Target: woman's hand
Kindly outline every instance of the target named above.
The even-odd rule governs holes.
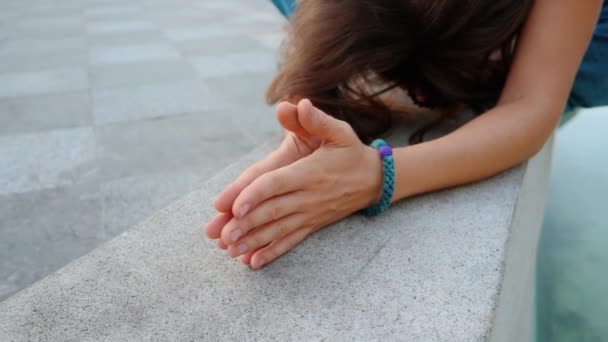
[[[297,107],[297,122],[303,131],[293,132],[297,137],[318,137],[321,141],[320,147],[307,156],[282,167],[268,167],[266,172],[257,172],[258,177],[244,176],[242,184],[233,187],[240,189],[227,195],[222,194],[216,203],[216,207],[227,213],[226,205],[232,201],[232,214],[222,214],[215,226],[222,225],[220,247],[226,247],[231,258],[243,255],[244,262],[257,269],[269,263],[290,250],[310,234],[378,201],[381,195],[383,180],[382,163],[377,151],[361,143],[352,129],[346,122],[335,119],[315,107],[307,100],[302,100]]]
[[[283,102],[277,106],[277,118],[279,122],[286,130],[286,135],[279,148],[272,153],[265,159],[253,165],[246,170],[218,196],[214,203],[214,207],[220,212],[212,221],[207,224],[204,230],[207,236],[212,239],[220,239],[221,230],[232,217],[232,209],[234,201],[243,189],[263,174],[290,164],[309,155],[320,146],[320,139],[310,135],[302,128],[298,120],[297,111],[297,107],[287,102]],[[218,240],[218,246],[224,250],[227,246]]]

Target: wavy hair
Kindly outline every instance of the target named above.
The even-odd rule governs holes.
[[[479,113],[495,104],[503,88],[513,57],[513,44],[533,5],[533,0],[302,0],[298,5],[291,22],[287,38],[282,47],[281,68],[267,91],[267,101],[272,104],[284,100],[296,101],[301,98],[308,98],[317,106],[337,118],[347,121],[363,141],[368,141],[391,127],[391,115],[396,111],[381,100],[381,95],[392,89],[401,88],[407,91],[412,99],[420,106],[444,110],[461,105],[469,106]]]

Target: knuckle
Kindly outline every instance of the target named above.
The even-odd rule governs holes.
[[[261,173],[261,167],[259,163],[256,163],[248,168],[245,172],[246,177],[251,178],[249,177],[254,177],[259,174]]]
[[[245,244],[249,249],[250,250],[254,250],[258,248],[263,244],[262,237],[258,234],[253,234],[250,236],[246,236],[241,243],[241,244]]]
[[[280,189],[284,188],[285,184],[285,181],[283,177],[279,175],[273,174],[274,175],[269,175],[265,177],[262,181],[262,183],[267,192],[272,194]]]
[[[289,232],[290,228],[285,222],[281,222],[277,224],[277,231],[278,231],[280,236],[283,236]]]
[[[345,134],[349,134],[353,132],[353,130],[352,128],[347,122],[343,121],[340,120],[338,124],[338,128],[341,133]]]
[[[282,211],[283,211],[281,206],[279,204],[275,204],[271,206],[270,211],[270,216],[273,221],[278,219],[281,218]]]
[[[247,233],[248,232],[254,228],[256,223],[256,219],[255,215],[247,215],[241,219],[238,225],[238,229],[243,233]]]

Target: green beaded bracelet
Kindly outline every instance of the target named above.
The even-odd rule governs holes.
[[[377,139],[370,145],[374,148],[378,150],[383,162],[383,170],[384,178],[382,196],[378,203],[363,210],[363,212],[366,216],[371,217],[379,215],[385,211],[390,207],[391,202],[394,192],[395,175],[394,174],[394,161],[392,153],[392,149],[383,139]]]

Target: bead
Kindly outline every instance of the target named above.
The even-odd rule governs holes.
[[[383,158],[385,157],[393,154],[392,148],[390,146],[386,145],[380,147],[379,152],[381,157]]]

